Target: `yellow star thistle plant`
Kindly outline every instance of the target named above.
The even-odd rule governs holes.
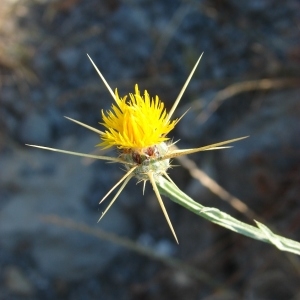
[[[214,208],[207,208],[191,199],[178,188],[168,175],[167,171],[170,167],[170,159],[185,155],[202,151],[230,148],[227,144],[247,138],[247,136],[237,138],[194,149],[174,150],[171,143],[167,143],[169,133],[182,117],[171,121],[173,115],[187,86],[191,79],[201,59],[201,54],[169,112],[164,108],[164,103],[159,100],[158,96],[152,99],[146,90],[142,96],[136,83],[135,92],[124,97],[119,97],[117,89],[113,92],[109,85],[90,57],[88,56],[90,60],[115,102],[107,113],[102,110],[102,120],[101,124],[106,128],[102,131],[76,120],[66,117],[68,119],[100,135],[101,142],[97,145],[103,149],[114,147],[120,151],[119,157],[114,157],[93,155],[34,145],[27,145],[33,147],[68,154],[120,163],[124,165],[127,172],[107,193],[100,202],[101,203],[119,186],[118,190],[98,221],[105,215],[127,184],[131,178],[135,177],[145,184],[149,179],[167,222],[177,243],[179,242],[161,197],[160,192],[164,194],[174,201],[195,213],[217,224],[250,237],[274,244],[278,249],[300,254],[300,247],[299,243],[275,235],[265,226],[257,222],[258,228],[241,222]]]

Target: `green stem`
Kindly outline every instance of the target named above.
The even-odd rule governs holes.
[[[161,176],[157,183],[157,186],[161,194],[165,195],[173,201],[181,205],[196,214],[216,224],[238,233],[260,241],[272,244],[282,251],[285,251],[300,255],[300,243],[275,234],[266,226],[254,220],[258,227],[253,226],[242,222],[219,210],[215,208],[206,207],[196,202],[180,190],[175,184],[170,182]]]

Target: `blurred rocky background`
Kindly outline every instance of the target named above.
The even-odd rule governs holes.
[[[131,182],[101,222],[96,223],[107,202],[99,206],[98,202],[123,174],[120,166],[26,147],[25,142],[86,153],[100,153],[94,146],[100,141],[98,135],[69,121],[62,116],[68,116],[100,129],[100,109],[110,109],[112,99],[87,58],[86,53],[91,56],[114,90],[117,86],[121,96],[132,91],[136,82],[153,96],[157,94],[170,108],[199,55],[204,52],[202,60],[177,110],[177,117],[191,108],[172,133],[180,148],[190,148],[250,134],[248,139],[234,144],[232,149],[200,153],[172,163],[176,165],[169,174],[185,192],[204,205],[219,208],[252,225],[254,218],[268,225],[277,233],[300,241],[300,4],[298,0],[255,0],[251,1],[221,0],[203,1],[111,0],[1,0],[0,16],[0,299],[57,299],[174,299],[228,300],[233,299],[300,299],[300,260],[294,255],[280,252],[272,246],[243,237],[205,221],[167,199],[165,202],[180,242],[176,244],[150,186],[142,196],[142,185]]]

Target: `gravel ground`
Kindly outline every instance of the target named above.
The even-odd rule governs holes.
[[[203,153],[191,156],[197,167],[214,179],[230,194],[244,202],[249,210],[242,210],[229,196],[195,178],[185,164],[171,169],[170,175],[181,189],[203,205],[216,207],[252,225],[255,217],[282,235],[300,241],[300,139],[300,4],[298,0],[213,1],[87,0],[2,0],[0,12],[0,299],[71,299],[204,299],[208,300],[251,299],[300,299],[298,257],[280,252],[271,246],[240,236],[203,220],[165,198],[165,203],[179,239],[179,247],[174,241],[150,186],[142,196],[142,186],[131,182],[102,221],[96,223],[103,208],[97,203],[123,174],[119,166],[25,147],[26,143],[96,154],[99,136],[63,118],[68,116],[100,129],[101,109],[109,109],[113,100],[85,55],[90,55],[113,89],[117,87],[120,95],[132,92],[135,84],[157,96],[170,108],[199,55],[205,53],[176,113],[177,117],[191,108],[172,133],[180,148],[190,148],[250,134],[250,139],[236,143],[233,149]]]

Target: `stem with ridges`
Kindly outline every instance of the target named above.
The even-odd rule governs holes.
[[[161,176],[156,184],[161,194],[165,195],[173,201],[181,205],[196,214],[214,223],[238,233],[260,241],[272,244],[280,250],[289,252],[300,255],[300,243],[275,234],[266,226],[254,220],[258,226],[258,228],[242,222],[219,210],[215,208],[206,207],[196,202],[179,189],[178,187]]]

